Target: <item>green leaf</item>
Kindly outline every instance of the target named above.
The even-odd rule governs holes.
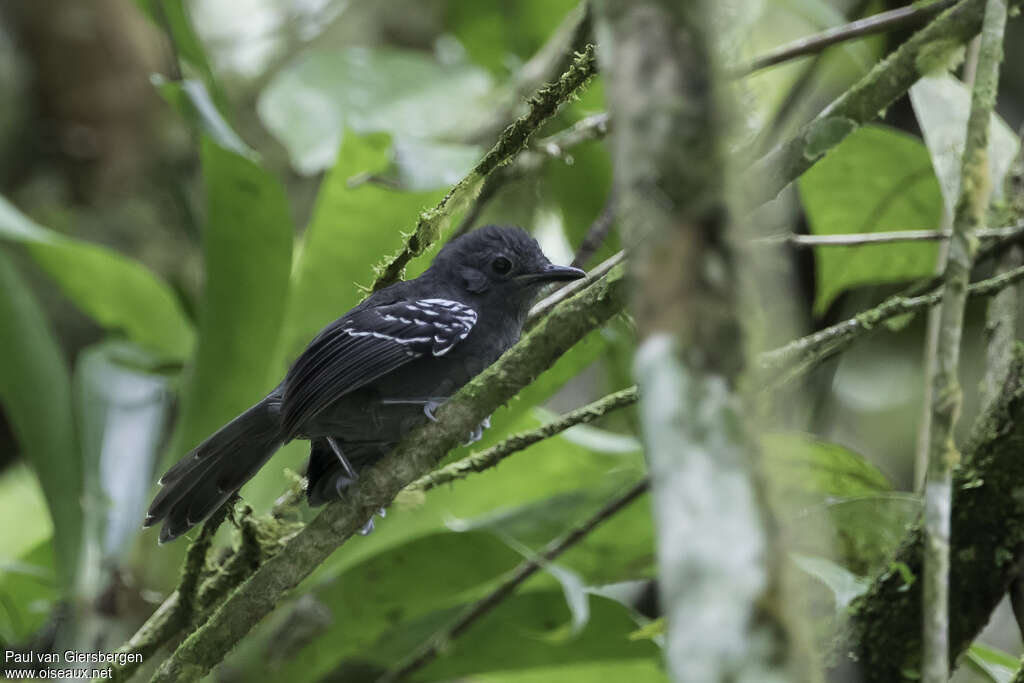
[[[0,559],[0,639],[6,644],[23,643],[36,636],[49,619],[55,604],[61,596],[57,588],[55,573],[54,542],[48,538],[26,550],[15,560]],[[17,515],[25,515],[19,511]]]
[[[834,596],[836,611],[842,611],[856,598],[867,590],[871,583],[869,579],[855,575],[845,568],[826,558],[793,553],[789,557],[800,569],[820,581],[828,587]]]
[[[87,527],[87,542],[98,547],[100,557],[116,565],[140,531],[140,520],[144,517],[149,489],[157,463],[170,405],[169,377],[140,370],[150,360],[140,349],[124,342],[103,342],[81,352],[75,367],[75,399],[81,435],[85,479],[84,510]]]
[[[217,143],[224,148],[256,161],[259,156],[241,138],[224,118],[213,101],[205,84],[201,80],[189,79],[180,82],[170,81],[157,74],[150,79],[166,102],[196,131],[207,134]]]
[[[884,567],[903,539],[908,527],[918,516],[922,507],[921,499],[911,494],[901,493],[882,493],[846,499],[833,499],[804,511],[798,518],[786,521],[797,552],[829,558],[860,576],[870,575]]]
[[[206,279],[200,303],[198,343],[170,456],[174,459],[262,397],[280,379],[271,375],[272,359],[282,325],[289,286],[293,230],[287,198],[278,181],[256,163],[203,138],[201,156],[207,205],[203,244]]]
[[[449,187],[457,183],[473,169],[483,156],[484,150],[478,146],[446,142],[439,142],[409,137],[396,137],[394,141],[394,160],[397,172],[397,178],[402,188],[417,192]]]
[[[208,57],[200,39],[194,29],[184,0],[136,0],[136,2],[161,30],[166,31],[169,39],[173,42],[177,58],[183,71],[192,71],[198,74],[214,94],[218,105],[224,107],[226,100],[215,77]]]
[[[23,462],[17,462],[0,473],[0,519],[9,520],[20,520],[19,524],[6,524],[0,536],[0,563],[4,564],[13,562],[39,544],[49,541],[53,532],[51,519],[46,500],[38,480],[32,470]]]
[[[172,290],[154,274],[137,262],[101,246],[67,238],[37,224],[20,212],[4,198],[0,196],[0,241],[24,244],[37,263],[54,279],[66,296],[98,323],[109,330],[122,331],[134,341],[169,360],[179,360],[188,355],[193,342],[193,330]]]
[[[560,638],[561,628],[571,618],[560,592],[544,590],[521,593],[507,600],[476,623],[457,640],[451,643],[445,654],[417,674],[417,681],[450,680],[485,672],[511,672],[543,667],[632,659],[648,660],[660,655],[660,650],[651,640],[629,640],[629,634],[635,631],[636,624],[628,609],[616,602],[599,596],[591,596],[591,617],[586,627],[575,639]],[[361,653],[360,659],[382,666],[391,666],[453,620],[465,608],[460,606],[402,624],[385,634],[372,646]]]
[[[35,471],[47,501],[53,522],[59,584],[64,591],[70,592],[78,562],[82,530],[79,500],[82,490],[82,471],[72,412],[70,380],[66,362],[41,308],[5,253],[0,251],[0,346],[5,351],[0,357],[0,400],[22,452]]]
[[[865,126],[852,133],[836,148],[800,178],[799,189],[813,234],[861,233],[938,228],[942,211],[942,198],[927,150],[919,140],[894,130],[878,126]],[[820,315],[838,295],[849,288],[871,284],[900,282],[933,274],[937,253],[937,244],[919,242],[859,246],[846,248],[820,247],[815,248],[817,288],[814,311]]]
[[[981,674],[994,683],[1011,683],[1016,673],[1021,667],[1021,659],[1010,654],[975,641],[969,648],[967,654],[967,661],[973,670]]]
[[[765,471],[776,487],[779,495],[787,500],[808,503],[819,502],[827,496],[850,497],[875,494],[890,491],[893,487],[880,470],[857,453],[836,444],[819,441],[808,435],[797,433],[764,434],[761,443],[766,461]]]
[[[910,97],[941,186],[946,208],[952,215],[959,193],[961,168],[971,96],[970,90],[958,79],[947,73],[926,76],[918,80],[910,90]],[[993,113],[990,120],[988,150],[988,164],[994,200],[1003,195],[1003,180],[1020,146],[1020,140],[997,113]]]
[[[413,227],[419,211],[440,199],[441,192],[419,193],[400,192],[366,182],[353,186],[351,180],[384,170],[390,159],[390,140],[386,134],[362,135],[345,134],[337,164],[326,177],[318,194],[312,218],[303,238],[296,260],[284,331],[277,357],[276,369],[282,371],[323,327],[357,304],[364,296],[357,285],[370,285],[374,279],[373,266],[383,255],[397,250],[403,242],[402,230]]]
[[[343,49],[309,51],[278,73],[260,96],[257,109],[263,122],[288,150],[293,165],[300,173],[311,174],[330,167],[336,158],[345,127],[360,133],[381,132],[417,138],[441,138],[455,135],[486,112],[488,105],[484,98],[492,86],[489,76],[478,68],[466,65],[443,65],[417,52],[380,48],[351,47]]]
[[[316,680],[329,671],[340,661],[348,657],[357,657],[396,624],[416,619],[483,594],[500,577],[520,561],[520,556],[491,534],[480,532],[460,534],[437,532],[380,553],[359,563],[313,591],[313,595],[334,614],[331,625],[320,632],[306,647],[294,653],[287,663],[273,673],[271,681]],[[279,642],[283,634],[279,628],[271,630],[268,643]],[[410,580],[410,569],[415,572],[415,580]]]

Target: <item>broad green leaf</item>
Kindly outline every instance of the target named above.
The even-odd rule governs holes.
[[[540,551],[547,543],[593,514],[622,488],[629,475],[620,471],[594,486],[562,493],[514,507],[501,507],[497,511],[472,519],[454,519],[448,522],[449,527],[461,531],[488,530],[527,553]],[[560,565],[582,577],[588,585],[604,584],[649,577],[654,573],[654,535],[648,501],[644,498],[616,514],[559,559]],[[639,459],[627,458],[621,460],[623,467],[640,469]],[[559,443],[553,438],[550,450],[557,453]],[[545,457],[538,453],[533,457]]]
[[[535,54],[550,37],[554,28],[579,4],[578,0],[523,0],[498,6],[492,2],[465,2],[449,0],[445,3],[446,13],[444,25],[450,29],[473,61],[498,74],[503,74],[515,69],[521,60],[526,60]],[[516,26],[515,32],[508,30],[510,26]]]
[[[832,499],[806,510],[796,518],[786,521],[795,551],[803,554],[827,557],[858,575],[867,576],[884,567],[903,539],[908,527],[919,515],[922,505],[920,498],[911,494],[890,492],[843,499]]]
[[[185,73],[194,72],[201,77],[206,84],[213,92],[218,105],[225,106],[226,100],[215,77],[208,57],[200,39],[194,29],[185,0],[135,0],[137,4],[161,30],[166,31],[169,39],[173,42],[179,65]]]
[[[416,192],[434,190],[454,185],[470,172],[483,156],[484,150],[478,146],[447,142],[438,142],[410,137],[395,137],[393,146],[394,162],[397,172],[397,180],[402,188]]]
[[[19,520],[18,524],[6,524],[0,534],[0,565],[14,562],[21,556],[39,544],[50,540],[53,532],[52,523],[46,500],[38,480],[32,470],[23,462],[17,462],[0,473],[0,519],[9,520]]]
[[[21,451],[36,473],[47,502],[53,523],[59,585],[67,592],[72,585],[80,551],[82,531],[80,503],[82,488],[82,468],[74,424],[69,373],[66,362],[42,310],[6,253],[0,249],[0,350],[0,399]],[[0,212],[4,205],[0,199]]]
[[[4,607],[0,612],[0,640],[7,644],[24,643],[35,637],[50,618],[55,604],[61,597],[55,578],[54,543],[48,538],[23,551],[16,559],[0,558],[0,602]],[[20,510],[17,515],[26,514]]]
[[[520,562],[520,556],[494,536],[484,532],[457,534],[442,531],[427,535],[364,560],[312,591],[313,595],[332,612],[333,618],[330,625],[317,635],[313,641],[292,656],[269,680],[276,681],[317,680],[346,657],[357,657],[393,626],[461,603],[484,593],[494,585],[495,581]],[[279,628],[271,632],[269,642],[279,642],[284,635]]]
[[[666,683],[670,680],[663,668],[660,656],[648,659],[584,662],[577,664],[538,668],[519,671],[506,671],[474,674],[472,678],[473,683],[550,683],[557,681],[588,683],[621,683],[625,681],[632,683]]]
[[[865,126],[854,132],[799,179],[799,189],[813,234],[861,233],[938,228],[942,213],[942,197],[927,150],[919,140],[895,130],[879,126]],[[860,246],[847,248],[819,247],[815,249],[817,287],[814,309],[820,315],[838,295],[849,288],[872,284],[900,282],[933,274],[938,247],[933,243],[918,242]]]
[[[109,330],[122,332],[141,345],[169,360],[183,359],[189,352],[193,342],[193,330],[172,290],[154,274],[137,262],[101,246],[68,238],[37,224],[19,211],[4,198],[0,196],[0,240],[24,245],[35,260],[54,280],[68,298],[98,323]]]
[[[169,80],[159,75],[154,75],[151,79],[160,94],[188,124],[201,133],[207,134],[217,143],[224,148],[256,161],[258,156],[241,138],[224,118],[213,101],[205,84],[201,80],[189,79],[178,82]]]
[[[973,670],[981,674],[994,683],[1011,683],[1022,664],[1021,659],[1010,654],[975,641],[968,650],[966,660]]]
[[[139,369],[147,364],[147,358],[137,347],[121,342],[105,342],[88,348],[81,353],[75,366],[75,397],[81,437],[85,480],[84,511],[89,530],[88,541],[97,545],[102,558],[118,563],[139,531],[160,449],[171,400],[168,377]]]
[[[857,576],[845,568],[826,558],[793,553],[790,557],[796,566],[811,576],[817,579],[827,586],[833,594],[836,610],[841,611],[857,597],[865,592],[870,587],[870,580],[864,577]]]
[[[892,486],[885,476],[872,464],[858,454],[836,444],[819,441],[808,435],[796,433],[765,434],[760,441],[764,450],[766,476],[771,478],[780,496],[797,504],[818,502],[827,497],[853,497],[892,491]]]
[[[311,174],[329,168],[335,161],[346,128],[362,133],[381,132],[417,138],[441,138],[452,136],[487,112],[488,105],[483,96],[490,91],[490,77],[478,68],[466,65],[443,65],[420,53],[386,48],[351,47],[331,50],[319,49],[307,52],[277,74],[259,98],[258,111],[263,122],[288,150],[293,165],[300,173]]]
[[[561,593],[557,590],[529,591],[513,596],[475,624],[457,640],[451,643],[444,655],[423,669],[416,680],[449,680],[485,672],[521,671],[534,668],[630,659],[648,660],[659,655],[660,649],[650,640],[630,640],[628,635],[636,630],[636,623],[627,608],[611,600],[597,596],[591,596],[591,617],[585,629],[574,639],[561,638],[562,626],[571,619]],[[460,606],[399,625],[382,636],[375,645],[363,651],[358,659],[381,666],[390,666],[415,649],[466,608]]]
[[[278,379],[271,376],[272,359],[282,324],[289,285],[293,231],[287,197],[277,180],[258,165],[204,138],[201,155],[207,206],[203,245],[206,280],[200,303],[198,342],[170,455],[174,459],[262,397]]]
[[[365,136],[346,134],[339,153],[338,162],[325,179],[320,189],[310,224],[305,232],[296,258],[284,331],[277,358],[277,370],[282,371],[323,327],[346,312],[366,295],[358,287],[371,285],[374,277],[373,266],[384,255],[396,251],[403,243],[402,231],[414,227],[418,213],[440,199],[441,192],[419,193],[399,192],[366,182],[353,186],[352,180],[385,170],[390,160],[390,142],[387,135],[377,134]]]
[[[910,88],[910,97],[941,186],[946,208],[952,214],[959,195],[961,166],[971,97],[970,90],[958,79],[947,73],[922,77]],[[989,129],[988,161],[994,199],[1002,197],[1003,179],[1020,147],[1020,140],[997,113],[992,113]]]

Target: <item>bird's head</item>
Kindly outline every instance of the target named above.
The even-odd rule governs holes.
[[[471,295],[487,300],[502,301],[525,311],[542,287],[551,282],[574,280],[585,276],[584,271],[570,266],[553,265],[542,251],[536,240],[520,227],[489,225],[469,232],[448,243],[436,256],[432,269],[454,279],[456,285]]]

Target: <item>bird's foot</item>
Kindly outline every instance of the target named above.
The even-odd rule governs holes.
[[[433,397],[424,399],[385,399],[381,401],[382,405],[422,405],[424,413],[429,420],[436,423],[437,419],[434,413],[448,398],[443,397]]]
[[[373,516],[359,529],[357,533],[362,536],[366,536],[373,532],[375,528],[374,518]],[[381,507],[376,514],[382,518],[386,517],[386,509]]]
[[[489,428],[491,424],[490,420],[490,416],[488,416],[478,425],[471,432],[467,441],[463,443],[463,447],[477,442],[481,440],[485,429]]]

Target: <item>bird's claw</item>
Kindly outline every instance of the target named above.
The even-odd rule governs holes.
[[[373,516],[359,529],[357,533],[362,536],[366,536],[373,532],[375,528],[374,518]],[[386,517],[386,509],[382,507],[375,513],[382,518]]]
[[[463,443],[463,447],[477,442],[481,440],[485,429],[489,428],[491,424],[490,420],[490,416],[488,416],[478,425],[471,431],[467,441]]]
[[[434,413],[445,401],[441,399],[429,399],[424,403],[423,412],[430,421],[437,422],[437,419]]]

